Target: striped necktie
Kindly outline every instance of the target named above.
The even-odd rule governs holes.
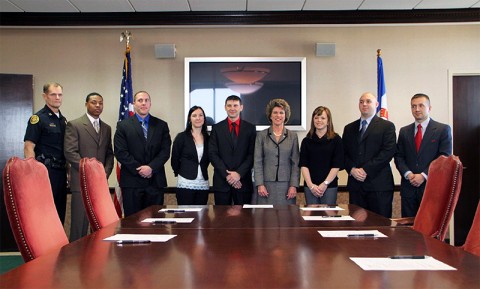
[[[142,128],[145,140],[146,139],[147,139],[148,132],[147,125],[145,120],[144,119],[141,123]]]

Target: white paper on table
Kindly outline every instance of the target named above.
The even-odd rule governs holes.
[[[117,234],[110,237],[103,239],[105,241],[123,241],[127,240],[138,241],[143,241],[148,240],[152,242],[165,242],[177,236],[178,235],[166,234]]]
[[[387,236],[377,230],[329,230],[327,231],[322,230],[318,231],[322,237],[331,238],[353,238],[348,236],[349,235],[357,235],[372,234],[375,236],[367,237],[368,238],[372,238],[387,237]],[[366,236],[358,236],[358,237],[362,238]]]
[[[401,271],[424,270],[458,270],[434,258],[429,256],[425,256],[425,259],[402,259],[380,258],[361,258],[349,257],[353,261],[364,270],[368,271],[370,270],[393,271]]]
[[[202,210],[204,208],[185,208],[179,207],[177,208],[164,208],[158,211],[159,212],[173,212],[171,213],[180,212],[198,212]]]
[[[324,206],[326,207],[301,207],[300,210],[307,211],[337,211],[344,210],[344,209],[338,206],[334,207],[328,207]]]
[[[243,208],[273,208],[273,205],[255,205],[249,204],[245,204],[244,203]]]
[[[165,222],[185,223],[190,223],[195,219],[193,218],[147,218],[141,221],[142,222],[152,223],[156,221]]]
[[[305,221],[347,221],[352,221],[356,220],[352,217],[348,215],[342,215],[341,217],[323,216],[302,216]]]

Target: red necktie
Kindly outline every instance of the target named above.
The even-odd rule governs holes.
[[[417,132],[415,136],[415,140],[416,150],[418,153],[422,140],[422,125],[420,124],[418,124],[417,128]]]

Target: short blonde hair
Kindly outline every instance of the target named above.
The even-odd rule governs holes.
[[[289,106],[288,102],[283,99],[273,99],[267,104],[266,111],[266,115],[269,122],[271,123],[271,115],[274,108],[277,107],[282,108],[285,112],[285,119],[284,123],[287,123],[290,118],[291,114],[290,106]]]

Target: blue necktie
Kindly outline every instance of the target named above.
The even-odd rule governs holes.
[[[362,120],[361,125],[362,123],[361,127],[360,136],[359,140],[361,141],[362,140],[367,127],[367,122],[366,120]]]
[[[141,124],[143,132],[145,139],[147,139],[148,132],[147,127],[145,119]]]

